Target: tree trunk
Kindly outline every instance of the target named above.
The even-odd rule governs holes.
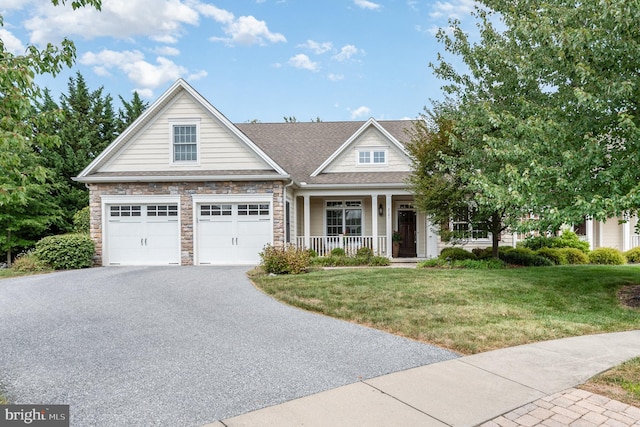
[[[9,229],[7,232],[7,261],[6,263],[8,268],[12,267],[11,266],[11,260],[12,256],[11,247],[11,232]]]
[[[492,255],[494,259],[499,259],[499,247],[500,235],[503,229],[502,224],[501,218],[498,213],[494,213],[491,218],[490,225],[492,237]]]

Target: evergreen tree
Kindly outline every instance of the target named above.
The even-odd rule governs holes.
[[[149,102],[142,101],[137,91],[134,91],[133,96],[131,101],[126,101],[123,97],[118,95],[123,107],[119,109],[118,114],[119,121],[118,122],[118,133],[121,133],[143,113],[149,105]]]

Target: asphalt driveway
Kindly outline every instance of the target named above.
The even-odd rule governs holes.
[[[246,267],[113,267],[74,271],[0,281],[0,387],[11,402],[35,404],[70,404],[71,426],[197,426],[321,391],[389,373],[456,357],[453,353],[371,329],[309,313],[283,305],[255,289],[245,276]]]

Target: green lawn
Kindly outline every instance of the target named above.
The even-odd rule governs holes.
[[[450,349],[465,354],[469,354],[544,340],[588,334],[636,329],[640,328],[640,310],[622,307],[617,298],[617,291],[625,285],[640,285],[640,266],[591,266],[580,266],[518,268],[498,270],[426,269],[382,268],[324,270],[301,275],[283,276],[252,275],[257,286],[283,302],[312,311],[351,321]]]
[[[580,387],[586,390],[596,393],[606,395],[611,398],[618,400],[633,406],[640,407],[640,358],[635,358],[593,378],[586,384]]]

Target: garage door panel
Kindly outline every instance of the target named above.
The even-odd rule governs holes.
[[[198,263],[203,264],[255,264],[260,262],[259,254],[267,243],[271,243],[272,237],[271,204],[263,203],[230,203],[218,205],[212,205],[204,204],[199,206],[198,213],[199,217],[197,234],[198,248]]]
[[[108,263],[112,265],[156,265],[179,264],[180,258],[180,234],[177,204],[155,205],[137,204],[139,205],[114,205],[108,206],[107,211],[110,218],[107,224],[106,237]]]
[[[202,264],[214,264],[221,260],[226,259],[233,246],[233,240],[235,236],[233,230],[233,222],[230,216],[227,220],[201,220],[198,224],[198,235],[199,262]]]
[[[142,220],[136,220],[127,221],[118,220],[114,221],[109,221],[108,227],[109,239],[109,250],[108,257],[110,264],[127,264],[136,265],[143,264],[145,256],[144,253],[143,238],[139,237],[143,226]]]

